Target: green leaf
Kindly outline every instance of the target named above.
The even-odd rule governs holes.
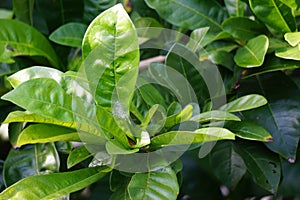
[[[32,26],[33,26],[33,14],[34,4],[34,0],[13,0],[13,10],[16,17],[16,19],[17,19],[23,22]]]
[[[115,0],[100,0],[102,1],[94,0],[83,0],[84,4],[84,14],[83,18],[86,23],[90,23],[93,19],[97,17],[98,14],[102,12],[116,4],[119,1]]]
[[[79,147],[74,149],[69,155],[67,161],[67,165],[68,169],[85,160],[91,157],[92,156],[93,156],[87,149],[87,148],[83,145]]]
[[[245,119],[261,125],[269,132],[270,132],[273,138],[273,142],[265,144],[272,150],[291,162],[295,161],[298,144],[300,136],[299,132],[300,124],[300,107],[299,88],[292,80],[281,72],[277,72],[275,73],[269,73],[265,75],[253,77],[241,82],[241,86],[239,89],[240,95],[256,92],[264,95],[268,102],[265,106],[252,110],[243,113]]]
[[[295,46],[300,43],[300,32],[292,32],[290,33],[286,33],[284,36],[285,40],[292,46],[294,47]]]
[[[252,143],[246,144],[240,144],[234,146],[237,147],[236,151],[243,159],[248,171],[250,172],[256,184],[273,193],[276,193],[277,191],[281,176],[281,170],[280,161],[277,155],[271,152],[267,149],[261,144],[257,143],[253,144]]]
[[[269,44],[269,42],[268,38],[264,35],[260,35],[248,41],[248,43],[244,46],[238,49],[237,53],[234,57],[234,62],[235,60],[236,64],[242,67],[248,68],[261,66],[263,64],[265,56],[266,55]]]
[[[290,32],[292,32],[296,30],[296,24],[292,9],[279,0],[249,0],[250,7],[253,12],[257,18],[267,25],[271,27],[281,33]]]
[[[23,69],[12,75],[8,77],[8,79],[11,85],[15,88],[21,84],[27,81],[32,79],[43,78],[50,78],[54,80],[58,83],[62,83],[62,77],[63,73],[60,71],[52,68],[39,66],[34,66],[32,67]]]
[[[199,143],[213,141],[228,139],[234,140],[235,139],[235,135],[227,129],[214,127],[209,127],[211,128],[201,128],[194,131],[172,131],[161,134],[152,138],[151,141],[151,147],[155,148],[160,147],[175,145],[189,145],[193,143]]]
[[[52,199],[57,198],[70,193],[77,191],[86,187],[104,177],[111,169],[104,167],[93,167],[70,172],[59,173],[42,175],[29,177],[22,180],[3,191],[0,195],[0,199],[22,199],[41,200]]]
[[[185,121],[187,121],[192,117],[193,111],[194,109],[192,105],[190,104],[191,105],[187,105],[182,111],[178,113],[167,117],[164,126],[164,128],[168,130],[170,128],[176,125]]]
[[[71,128],[76,128],[75,124],[72,122],[64,122],[51,118],[47,118],[40,116],[36,114],[25,111],[16,111],[9,113],[9,114],[3,123],[6,124],[4,123],[22,122],[28,122],[41,123],[57,125],[66,127]]]
[[[83,42],[82,53],[85,60],[84,65],[91,92],[93,94],[96,104],[111,109],[115,107],[114,103],[120,104],[123,108],[126,114],[129,115],[130,103],[132,99],[138,74],[139,60],[139,52],[138,39],[133,25],[128,15],[120,3],[100,14],[89,26],[84,37]]]
[[[292,164],[287,162],[288,161],[284,161],[281,163],[282,167],[282,179],[278,193],[281,196],[290,196],[299,195],[300,187],[300,186],[297,181],[300,177],[300,160],[297,160],[297,162]]]
[[[210,160],[211,168],[212,171],[219,180],[228,187],[231,188],[235,188],[240,181],[244,175],[246,173],[247,169],[243,160],[236,152],[234,148],[233,142],[223,141],[222,142],[218,142],[214,147],[209,155]]]
[[[295,47],[291,47],[281,48],[276,50],[275,53],[276,56],[281,58],[295,60],[300,61],[300,44],[299,44]]]
[[[5,186],[9,186],[22,179],[26,177],[36,175],[48,173],[58,172],[60,165],[59,157],[55,147],[53,143],[49,143],[47,144],[43,144],[29,145],[23,148],[17,149],[11,149],[7,158],[4,164],[4,176]],[[0,197],[1,200],[1,194]]]
[[[54,125],[46,124],[34,124],[36,125],[31,125],[23,130],[20,134],[17,141],[16,146],[21,146],[27,144],[43,143],[61,141],[81,141],[81,140],[76,130]]]
[[[227,18],[227,12],[215,1],[204,1],[200,2],[196,0],[184,1],[186,0],[146,0],[146,2],[151,8],[155,9],[162,18],[174,25],[184,28],[193,30],[194,29],[206,26],[209,26],[211,30],[216,31],[220,31],[223,29],[220,25],[223,20]]]
[[[176,175],[174,171],[170,167],[166,167],[157,171],[145,173],[137,173],[133,175],[128,185],[128,192],[131,199],[138,199],[142,200],[151,199],[158,199],[165,200],[176,199],[179,192],[179,188]]]
[[[270,72],[285,70],[294,69],[299,68],[299,61],[281,59],[275,56],[268,56],[264,63],[262,67],[256,68],[248,71],[249,74],[247,74],[242,78],[246,78],[245,79],[253,76],[262,74]]]
[[[237,136],[244,139],[250,140],[254,140],[266,142],[272,142],[272,137],[268,131],[267,131],[261,126],[254,123],[249,122],[245,121],[240,121],[242,122],[226,122],[225,124],[225,128],[229,129],[231,131]]]
[[[8,63],[14,63],[13,57],[18,56],[41,56],[46,58],[53,67],[59,67],[60,63],[56,54],[52,47],[46,38],[39,32],[37,30],[26,24],[16,20],[12,20],[0,19],[0,26],[3,27],[0,32],[0,53],[1,57],[0,61]],[[19,31],[21,30],[27,30],[25,31]]]
[[[225,5],[228,12],[231,16],[244,16],[244,13],[247,6],[248,5],[241,0],[224,0]]]
[[[196,121],[200,123],[206,123],[206,122],[218,120],[223,121],[227,120],[240,121],[241,119],[235,115],[229,112],[224,111],[220,110],[212,110],[214,111],[210,111],[202,113],[192,117],[190,120]]]
[[[264,30],[264,26],[261,24],[248,18],[244,17],[232,17],[230,18],[229,18],[222,23],[222,26],[225,31],[229,33],[236,39],[243,40],[241,41],[246,41],[251,39],[261,34]]]
[[[65,24],[57,29],[53,32],[51,34],[49,37],[50,40],[54,42],[59,44],[68,46],[73,47],[81,47],[83,38],[87,27],[85,24],[70,22],[72,23]]]
[[[267,101],[264,96],[255,94],[249,94],[251,95],[246,95],[228,103],[220,107],[218,110],[221,110],[229,112],[239,112],[241,111],[253,109],[264,105],[267,104]]]
[[[16,146],[16,145],[19,135],[22,131],[24,127],[24,123],[14,122],[13,123],[9,123],[8,126],[8,131],[9,141],[15,148]]]
[[[157,104],[153,106],[152,106],[147,113],[141,124],[141,127],[147,130],[150,134],[152,136],[161,130],[161,129],[164,125],[166,120],[166,112],[163,107],[158,104]]]

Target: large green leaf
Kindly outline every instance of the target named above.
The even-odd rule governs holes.
[[[236,64],[242,67],[249,68],[261,66],[263,64],[264,60],[266,54],[268,49],[269,43],[268,37],[264,35],[260,35],[248,41],[246,45],[238,49],[238,50],[234,57],[234,62],[235,60]]]
[[[0,199],[22,199],[41,200],[54,199],[73,192],[77,191],[86,187],[104,177],[111,169],[104,167],[93,167],[70,172],[59,173],[43,175],[29,177],[22,180],[3,191],[0,195]]]
[[[48,173],[59,172],[60,163],[57,151],[53,143],[49,143],[47,144],[43,144],[29,145],[23,148],[17,149],[11,149],[7,158],[4,164],[4,176],[5,186],[9,186],[18,181],[26,177],[36,175]]]
[[[115,0],[100,0],[102,1],[96,0],[83,0],[84,4],[84,14],[83,18],[85,22],[90,23],[93,19],[97,17],[98,14],[102,12],[116,4],[119,1]]]
[[[91,92],[94,97],[96,104],[111,109],[117,104],[124,109],[126,115],[128,115],[131,100],[133,96],[134,88],[137,79],[139,63],[139,52],[138,39],[132,22],[121,4],[118,4],[100,14],[89,26],[84,37],[82,50],[86,75],[90,85]]]
[[[82,44],[82,40],[84,36],[85,30],[86,32],[87,27],[85,24],[77,23],[73,23],[75,22],[71,23],[65,24],[54,31],[49,37],[50,40],[59,44],[74,47],[81,47]]]
[[[277,191],[281,176],[281,169],[279,157],[275,154],[270,151],[261,144],[257,143],[240,143],[234,147],[237,147],[236,151],[243,159],[248,171],[250,172],[256,184],[273,193],[276,193]]]
[[[275,53],[276,56],[281,58],[295,60],[300,61],[300,44],[298,44],[298,45],[294,47],[290,47],[282,48],[276,50]]]
[[[76,148],[72,151],[71,152],[68,157],[67,162],[67,167],[70,168],[92,156],[93,156],[87,149],[84,145],[81,146]]]
[[[14,62],[13,57],[18,56],[41,56],[46,58],[53,67],[59,67],[60,63],[55,52],[50,44],[46,38],[42,34],[32,27],[24,23],[20,22],[16,20],[12,20],[0,19],[0,25],[2,28],[0,32],[0,53],[1,57],[0,60],[1,62],[12,63]],[[25,29],[27,31],[21,31]]]
[[[246,172],[247,169],[243,160],[236,152],[233,146],[234,146],[232,142],[223,141],[217,143],[209,155],[211,166],[211,168],[213,172],[220,181],[228,187],[230,188],[234,188],[239,182],[242,178]]]
[[[133,175],[128,185],[128,192],[131,199],[148,200],[149,199],[173,200],[177,199],[178,191],[179,193],[179,188],[177,178],[175,173],[171,167],[166,167],[157,171],[145,173],[137,173]]]
[[[275,73],[269,73],[265,75],[257,76],[247,79],[241,82],[240,92],[243,94],[247,94],[255,92],[264,95],[268,101],[268,102],[265,106],[252,110],[243,113],[245,118],[259,124],[272,134],[273,142],[266,144],[270,149],[287,159],[291,162],[295,161],[298,144],[300,136],[299,132],[300,124],[300,102],[299,89],[292,80],[281,72],[277,72]]]
[[[188,29],[194,29],[206,26],[209,26],[211,30],[216,31],[220,31],[223,29],[220,25],[227,16],[227,12],[215,1],[202,1],[200,2],[196,0],[184,1],[186,0],[146,0],[146,2],[149,6],[157,11],[159,15],[167,21],[177,26]]]
[[[284,161],[280,164],[282,164],[282,180],[278,193],[281,196],[295,196],[295,195],[299,196],[300,194],[300,186],[297,181],[299,180],[300,176],[300,160],[297,160],[296,163],[291,164],[286,161]]]
[[[251,9],[254,13],[257,18],[267,25],[271,27],[277,31],[281,33],[290,32],[292,32],[296,30],[296,24],[292,9],[279,0],[249,0],[250,7]]]
[[[261,33],[264,29],[264,26],[261,24],[248,18],[244,17],[233,17],[229,18],[222,23],[222,26],[225,31],[229,33],[236,39],[243,40],[241,41],[246,41],[251,39],[261,34]]]
[[[45,143],[49,142],[66,141],[81,141],[79,136],[76,130],[64,127],[54,125],[46,124],[34,124],[36,125],[31,125],[23,130],[20,134],[17,141],[16,146],[21,146],[25,144]]]
[[[62,83],[62,77],[63,73],[58,70],[52,68],[39,66],[34,66],[32,67],[23,69],[12,75],[8,77],[8,79],[11,85],[15,88],[19,85],[29,80],[39,78],[50,78],[54,80],[58,83]]]
[[[242,122],[226,122],[225,124],[225,128],[229,129],[231,131],[237,136],[244,139],[252,140],[256,140],[266,142],[272,142],[272,137],[269,132],[264,129],[263,127],[253,123],[245,121],[240,121]]]
[[[201,128],[194,131],[172,131],[161,134],[152,138],[151,141],[151,147],[155,148],[160,147],[178,145],[188,145],[194,143],[199,143],[213,141],[222,140],[226,139],[233,140],[235,139],[235,135],[230,131],[226,129],[222,128],[215,127],[212,127],[208,128]]]
[[[244,16],[244,12],[245,12],[247,6],[246,3],[245,3],[241,0],[224,0],[225,5],[228,12],[231,16],[236,16],[240,17]]]
[[[264,96],[255,94],[249,94],[251,95],[246,95],[232,101],[220,107],[219,110],[221,110],[229,112],[236,112],[253,109],[264,105],[268,102],[267,101]]]
[[[194,116],[189,120],[198,121],[200,123],[205,123],[211,121],[219,120],[223,121],[227,120],[240,121],[241,119],[235,115],[231,113],[225,111],[219,110],[212,110],[214,111],[210,111],[204,112],[200,114]]]

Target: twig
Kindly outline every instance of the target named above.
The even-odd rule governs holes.
[[[147,59],[141,61],[139,67],[140,71],[146,70],[151,63],[154,62],[164,62],[165,60],[165,56],[158,56],[154,57]]]

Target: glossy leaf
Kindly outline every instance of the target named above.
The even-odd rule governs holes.
[[[14,74],[8,77],[8,79],[11,85],[15,88],[21,84],[27,81],[32,79],[43,78],[50,78],[54,80],[58,83],[62,83],[62,77],[63,73],[58,70],[52,68],[39,66],[33,66],[35,67],[26,68],[22,70],[21,70]]]
[[[133,94],[138,74],[139,58],[139,52],[138,39],[133,25],[129,17],[120,3],[100,14],[89,26],[84,37],[83,42],[82,51],[84,60],[85,72],[89,81],[90,88],[95,100],[96,104],[111,109],[115,107],[114,103],[121,105],[125,111],[126,115],[129,115],[129,107]]]
[[[293,15],[292,9],[279,0],[249,0],[250,7],[253,12],[258,19],[269,26],[281,33],[296,31],[296,26],[295,19]]]
[[[103,11],[110,8],[111,7],[118,2],[116,1],[118,0],[104,0],[100,1],[96,0],[83,0],[84,4],[84,15],[83,17],[85,22],[89,23],[90,22],[95,18]]]
[[[16,122],[12,122],[14,123],[9,123],[8,126],[8,133],[9,141],[14,147],[18,147],[16,145],[19,135],[22,131],[24,127],[24,123]]]
[[[202,27],[209,26],[212,31],[218,31],[222,30],[220,25],[223,20],[227,18],[227,14],[222,8],[216,1],[206,1],[200,2],[196,0],[187,1],[181,0],[165,0],[161,1],[157,0],[146,0],[146,2],[149,6],[157,11],[159,15],[167,21],[177,26],[184,28],[193,30],[194,29]]]
[[[84,188],[104,177],[110,169],[106,167],[93,167],[70,172],[59,173],[43,175],[29,177],[22,180],[3,191],[0,195],[0,199],[7,199],[11,198],[18,199],[44,200],[57,198],[62,196]]]
[[[54,125],[46,124],[34,124],[36,125],[31,125],[23,130],[20,134],[17,141],[16,146],[21,146],[26,144],[45,143],[49,142],[66,141],[81,141],[81,140],[76,130]]]
[[[263,64],[267,51],[269,44],[269,40],[267,39],[269,38],[264,35],[260,35],[248,41],[248,43],[244,46],[238,49],[238,50],[234,57],[234,62],[235,60],[236,64],[242,67],[248,68],[261,66]]]
[[[295,47],[289,47],[283,48],[276,50],[275,54],[276,56],[281,58],[295,60],[300,61],[300,44],[299,44]]]
[[[241,119],[235,115],[231,113],[225,111],[219,110],[214,110],[212,111],[208,111],[192,117],[190,120],[196,121],[200,123],[205,123],[211,121],[219,120],[223,121],[227,120],[240,121]]]
[[[151,139],[151,147],[156,147],[154,148],[161,147],[175,145],[188,145],[194,143],[199,143],[213,141],[228,139],[233,140],[235,139],[235,135],[231,132],[229,130],[222,128],[213,127],[209,128],[201,128],[194,131],[173,131],[161,134],[161,135],[156,136]]]
[[[240,155],[235,152],[234,146],[232,142],[228,142],[222,141],[223,142],[218,142],[214,147],[209,156],[211,165],[211,168],[216,177],[224,184],[228,187],[232,188],[236,187],[239,182],[245,174],[247,170],[247,169],[243,160],[240,156]]]
[[[284,36],[285,40],[292,46],[295,46],[300,43],[300,32],[294,32],[290,33],[286,33]]]
[[[261,144],[254,144],[256,145],[245,144],[241,144],[237,145],[236,151],[243,159],[248,171],[250,172],[256,184],[273,193],[276,193],[280,181],[281,175],[281,170],[280,161],[277,155],[271,152],[267,149]]]
[[[240,92],[243,94],[253,93],[254,92],[262,94],[267,98],[268,102],[265,106],[249,111],[243,113],[245,118],[264,127],[267,131],[271,133],[274,141],[266,144],[271,150],[279,154],[291,162],[294,162],[296,157],[297,148],[300,136],[299,132],[300,116],[300,108],[299,89],[292,80],[282,73],[278,72],[276,73],[269,73],[265,75],[253,77],[246,80],[241,83]]]
[[[65,24],[54,31],[49,37],[50,40],[59,44],[74,47],[81,47],[83,38],[87,27],[85,24],[77,23],[73,23],[75,22],[71,23]]]
[[[81,146],[76,148],[72,151],[71,152],[68,157],[67,162],[67,167],[70,168],[83,161],[91,157],[92,155],[87,149],[84,145]]]
[[[59,171],[60,163],[57,151],[53,143],[49,143],[47,144],[42,144],[30,145],[23,148],[17,149],[11,149],[7,158],[4,165],[4,176],[5,186],[9,186],[22,179],[26,177],[36,175],[57,172]]]
[[[218,110],[221,110],[229,112],[239,112],[241,111],[253,109],[264,105],[268,102],[267,101],[264,96],[255,94],[249,94],[251,95],[246,95],[237,99],[234,100],[220,107]]]
[[[34,4],[34,0],[13,0],[13,10],[16,17],[16,19],[17,19],[32,26],[33,24],[33,14]]]
[[[187,105],[182,111],[177,114],[172,115],[167,117],[165,122],[164,126],[167,130],[172,127],[176,125],[185,121],[187,121],[191,118],[193,113],[193,109],[194,109],[192,105]]]
[[[270,72],[285,70],[294,69],[299,68],[299,61],[289,60],[280,59],[280,58],[273,56],[268,56],[268,57],[265,61],[262,67],[253,69],[247,74],[243,77],[246,78],[248,78],[257,75],[264,74]]]
[[[244,13],[247,5],[241,0],[224,0],[225,5],[228,12],[231,16],[242,16],[240,17],[244,16]]]
[[[176,199],[179,191],[179,188],[176,175],[174,171],[170,167],[166,167],[157,171],[145,173],[137,173],[133,175],[128,185],[128,192],[131,199],[142,199],[140,200],[149,199],[161,199],[163,200]]]
[[[261,24],[260,24],[257,22],[245,17],[232,17],[230,18],[229,18],[222,23],[222,26],[225,31],[229,33],[236,39],[243,40],[241,41],[246,41],[251,39],[261,34],[262,31],[264,31],[264,26]]]
[[[50,44],[46,38],[39,32],[30,26],[24,23],[20,22],[16,20],[12,20],[0,19],[0,26],[3,27],[0,32],[0,53],[1,57],[0,61],[8,63],[14,63],[13,57],[18,56],[41,56],[46,58],[53,67],[59,67],[60,65],[59,61],[55,52]],[[19,30],[27,30],[23,32]]]
[[[242,122],[226,122],[225,124],[225,128],[229,129],[231,131],[238,137],[249,140],[256,140],[266,142],[272,142],[272,137],[269,132],[264,129],[263,127],[253,123],[245,121],[240,121]]]

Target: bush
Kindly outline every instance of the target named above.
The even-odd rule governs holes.
[[[9,152],[2,150],[0,192],[0,199],[194,199],[237,199],[269,197],[274,198],[300,198],[298,180],[300,167],[297,158],[300,125],[299,64],[300,59],[299,6],[297,1],[264,0],[184,1],[157,1],[153,0],[137,1],[95,1],[91,0],[57,1],[24,0],[24,1],[1,1],[0,20],[0,64],[1,124],[8,124],[8,139],[1,139],[1,145],[11,145]]]

